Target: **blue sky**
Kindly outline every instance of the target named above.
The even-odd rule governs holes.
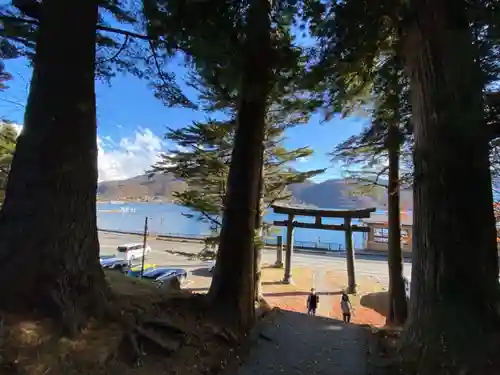
[[[185,109],[168,108],[155,98],[145,82],[130,75],[123,75],[113,79],[110,86],[98,81],[96,90],[97,104],[98,139],[100,148],[99,161],[99,175],[101,180],[125,179],[140,174],[153,163],[158,153],[176,146],[163,141],[163,136],[167,127],[180,128],[195,120],[202,120],[205,114]],[[315,152],[311,158],[296,163],[295,167],[303,170],[329,167],[327,173],[315,179],[318,181],[342,176],[342,166],[333,166],[326,154],[336,145],[362,129],[364,121],[358,118],[335,119],[327,123],[321,123],[321,115],[315,114],[309,124],[289,129],[286,134],[286,146],[292,148],[310,146]],[[5,62],[7,69],[15,78],[9,83],[10,89],[0,93],[0,115],[22,125],[24,109],[31,75],[31,70],[24,59]],[[179,67],[176,72],[180,79],[183,72]]]

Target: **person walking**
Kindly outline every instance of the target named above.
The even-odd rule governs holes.
[[[316,311],[318,307],[319,303],[319,297],[316,293],[314,288],[312,288],[310,293],[308,296],[307,301],[307,305],[308,315],[316,315]]]
[[[343,291],[341,298],[341,302],[340,304],[343,317],[343,321],[346,323],[350,323],[351,317],[352,306],[348,295],[344,292]]]

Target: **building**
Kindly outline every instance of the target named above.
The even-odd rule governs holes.
[[[384,213],[377,212],[371,214],[370,218],[361,219],[362,223],[370,228],[369,232],[365,234],[365,242],[364,246],[366,250],[377,251],[388,251],[388,217],[386,212]],[[401,212],[401,236],[402,250],[406,252],[411,251],[412,237],[412,225],[413,223],[412,212]]]

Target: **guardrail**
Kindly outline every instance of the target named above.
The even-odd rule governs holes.
[[[101,231],[110,233],[125,234],[139,235],[143,235],[143,232],[138,231],[126,230],[107,229],[98,228],[98,231]]]
[[[310,241],[305,241],[295,240],[293,244],[294,248],[303,249],[313,249],[329,251],[345,251],[344,247],[340,244],[331,242],[326,242],[316,241],[318,242]],[[264,239],[264,243],[269,246],[277,246],[277,238],[268,238]]]
[[[147,237],[154,237],[162,239],[167,239],[171,238],[174,239],[178,239],[198,241],[202,241],[206,239],[209,235],[197,234],[173,233],[159,233],[149,232]],[[110,229],[106,229],[98,228],[98,231],[106,232],[110,233],[125,234],[138,235],[143,236],[145,232],[141,231],[125,230]]]
[[[317,241],[318,242],[308,241],[294,240],[294,248],[298,249],[340,252],[345,251],[344,246],[338,243]],[[202,241],[211,235],[209,234],[198,234],[176,233],[150,233],[147,235],[162,239],[183,240]],[[129,231],[110,229],[98,229],[101,231],[113,233],[126,234],[143,235],[143,232],[137,231]],[[263,243],[267,246],[277,246],[277,238],[265,238]],[[282,246],[286,246],[284,242]]]
[[[212,235],[208,234],[196,234],[176,233],[158,233],[156,236],[160,238],[180,238],[187,239],[200,240],[204,240]]]

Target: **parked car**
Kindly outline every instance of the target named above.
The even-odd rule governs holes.
[[[142,266],[143,265],[137,265],[135,266],[134,266],[129,269],[127,274],[128,276],[139,277],[141,272]],[[156,265],[154,264],[144,264],[144,273],[156,269]]]
[[[151,250],[150,246],[146,245],[144,249],[144,245],[139,243],[133,243],[131,244],[127,244],[121,245],[117,247],[117,253],[116,257],[121,258],[129,262],[131,262],[137,259],[142,259],[144,255],[149,253]]]
[[[166,267],[156,267],[153,269],[143,273],[143,279],[147,279],[150,280],[157,285],[158,288],[162,288],[168,279],[176,277],[179,281],[180,284],[184,283],[187,278],[187,271],[183,269],[172,268]],[[138,278],[140,275],[140,271],[137,276]]]
[[[122,270],[129,267],[129,262],[121,258],[113,256],[103,256],[105,257],[100,257],[100,263],[103,268],[114,269],[118,269]]]

